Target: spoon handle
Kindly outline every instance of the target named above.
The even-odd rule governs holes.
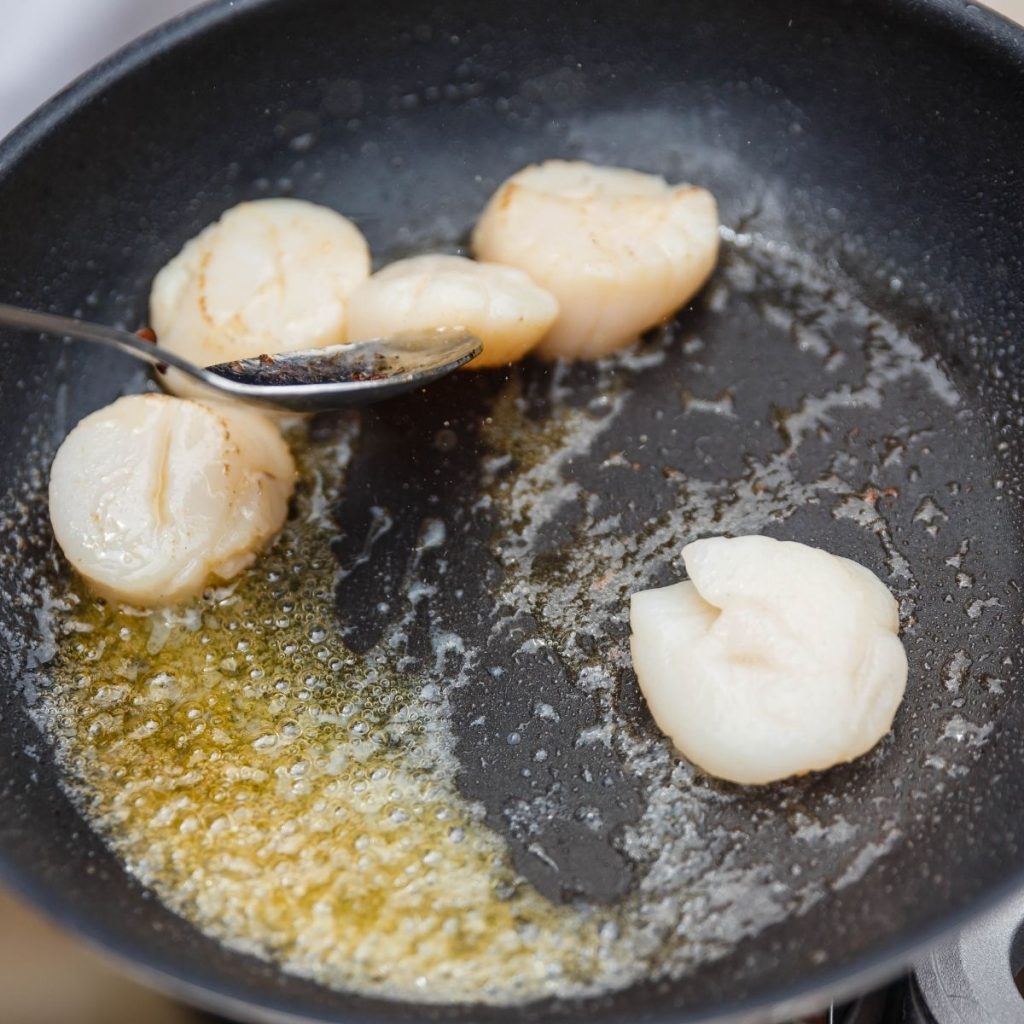
[[[28,330],[89,341],[111,347],[155,366],[172,366],[194,377],[203,378],[194,365],[178,356],[141,339],[127,331],[70,317],[30,310],[0,302],[0,326]]]

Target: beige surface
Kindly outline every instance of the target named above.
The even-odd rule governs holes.
[[[1024,23],[1024,0],[990,0],[987,6],[1019,22]]]
[[[0,890],[0,1020],[5,1024],[192,1024],[200,1018],[120,975],[113,967],[8,894]]]
[[[185,1024],[198,1018],[126,979],[92,952],[45,921],[15,899],[0,890],[0,1018],[4,1024]],[[991,0],[988,6],[1024,24],[1024,0]],[[187,7],[189,0],[180,0],[180,7]]]

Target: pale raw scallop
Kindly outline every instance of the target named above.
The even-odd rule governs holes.
[[[905,689],[908,662],[900,639],[897,603],[875,574],[855,562],[806,545],[756,536],[699,540],[682,549],[690,580],[632,595],[630,616],[632,657],[637,678],[655,720],[683,755],[710,774],[742,784],[765,783],[850,761],[871,749],[889,730]]]
[[[370,275],[370,253],[364,237],[352,223],[336,211],[296,199],[268,199],[238,204],[194,238],[155,276],[150,297],[150,317],[159,345],[204,366],[263,354],[341,344],[347,341],[347,302],[352,291]],[[160,382],[178,394],[200,394],[183,376],[172,372]]]
[[[125,397],[83,419],[64,440],[52,464],[49,493],[50,513],[55,537],[73,567],[102,595],[140,606],[168,605],[200,592],[208,581],[226,581],[247,566],[283,525],[296,474],[293,458],[276,428],[266,417],[233,407],[214,407],[165,395],[149,394]]]
[[[467,365],[477,368],[505,365],[521,359],[549,329],[558,313],[558,304],[551,294],[535,284],[524,271],[495,264],[480,263],[453,255],[424,255],[395,262],[375,274],[352,294],[349,308],[351,339],[356,340],[383,337],[403,332],[442,327],[462,328],[477,336],[483,344],[483,353]]]
[[[630,170],[595,166],[587,163],[553,160],[523,169],[506,181],[491,198],[473,233],[473,249],[477,258],[520,268],[555,296],[560,306],[559,318],[534,352],[547,359],[596,359],[632,342],[642,331],[668,319],[700,289],[715,267],[719,245],[717,204],[709,191],[689,185],[670,186],[663,178]]]

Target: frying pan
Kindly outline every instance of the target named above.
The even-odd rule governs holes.
[[[0,387],[4,504],[0,859],[5,879],[52,914],[182,997],[251,1019],[377,1021],[691,1021],[776,1019],[892,976],[932,940],[1024,885],[1024,703],[1020,699],[1022,493],[1019,335],[1024,318],[1024,37],[985,9],[952,1],[587,3],[342,4],[319,0],[216,3],[148,36],[87,76],[25,123],[0,149],[0,280],[10,301],[134,326],[144,322],[149,280],[185,240],[239,199],[291,193],[340,208],[362,227],[377,255],[460,246],[490,190],[518,165],[558,154],[627,165],[706,185],[720,198],[727,243],[717,278],[672,328],[612,365],[467,375],[365,413],[336,520],[340,569],[334,624],[355,654],[372,650],[389,624],[382,599],[408,578],[410,551],[426,516],[446,523],[447,576],[429,612],[484,662],[507,669],[507,686],[472,671],[446,696],[464,796],[481,802],[521,873],[549,898],[612,905],[641,888],[660,850],[628,846],[653,802],[670,793],[658,835],[695,899],[676,924],[716,950],[675,976],[645,977],[621,992],[514,1008],[416,1005],[335,992],[210,941],[135,882],[79,815],[27,710],[43,677],[32,579],[55,553],[26,526],[58,440],[83,414],[142,382],[119,358],[3,336]],[[778,786],[746,790],[706,780],[664,752],[623,656],[625,595],[586,601],[567,627],[565,608],[525,603],[515,639],[493,630],[497,594],[520,558],[557,597],[581,574],[642,564],[644,586],[679,578],[678,548],[695,533],[741,532],[755,521],[759,531],[822,545],[872,566],[901,596],[911,681],[892,736],[862,762]],[[479,503],[496,472],[485,424],[512,381],[522,428],[542,432],[554,416],[579,424],[532,507],[536,529],[505,529]],[[578,685],[583,663],[611,666],[605,690]],[[658,556],[640,559],[629,540],[664,528]],[[510,808],[549,798],[528,836]],[[393,524],[360,561],[380,508]],[[525,773],[539,746],[554,751],[543,772]],[[656,769],[640,769],[626,748],[655,756]],[[742,493],[761,511],[745,519]],[[538,700],[557,713],[530,717]]]

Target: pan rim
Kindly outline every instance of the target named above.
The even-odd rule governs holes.
[[[22,901],[73,936],[128,977],[156,991],[206,1011],[257,1024],[380,1024],[389,1007],[419,1014],[421,1020],[445,1021],[450,1013],[475,1012],[478,1024],[508,1019],[508,1014],[527,1013],[523,1020],[545,1021],[544,1006],[571,1006],[573,1001],[545,1000],[499,1007],[486,1004],[420,1004],[318,987],[343,999],[360,1000],[380,1010],[345,1010],[341,1016],[328,1010],[295,1012],[276,1000],[253,1001],[236,986],[201,983],[153,957],[140,956],[116,932],[87,918],[0,854],[0,882]],[[931,951],[953,940],[966,926],[980,922],[1010,900],[1024,898],[1024,869],[1013,878],[977,900],[972,907],[952,913],[910,939],[898,937],[844,965],[829,967],[814,977],[711,1009],[645,1009],[642,1024],[756,1024],[791,1021],[821,1010],[831,1003],[841,1004],[872,992],[923,960]],[[624,1019],[615,1011],[591,1011],[595,1021]],[[265,965],[269,962],[232,950],[229,955]],[[577,1000],[582,1008],[593,1002],[593,998]],[[630,989],[607,993],[611,998]]]
[[[237,984],[198,982],[166,959],[136,950],[122,933],[83,914],[56,889],[48,886],[0,850],[0,881],[19,897],[117,964],[120,970],[151,987],[210,1011],[244,1015],[261,1024],[344,1021],[350,1024],[378,1024],[390,1007],[420,1010],[428,1019],[444,1020],[448,1013],[470,1009],[474,1004],[414,1004],[338,991],[338,999],[361,999],[379,1009],[343,1011],[342,1017],[328,1010],[293,1012],[283,1000],[265,999],[254,1003]],[[841,1001],[864,993],[889,980],[970,923],[978,921],[1007,900],[1024,894],[1024,868],[1022,864],[967,907],[945,913],[928,927],[907,930],[843,963],[821,968],[800,981],[766,989],[756,996],[693,1010],[666,1008],[645,1010],[643,1020],[653,1024],[739,1024],[756,1020],[782,1020],[819,1009],[831,1000]],[[73,81],[27,117],[0,141],[0,187],[17,164],[81,107],[101,96],[109,86],[127,77],[150,60],[235,18],[277,5],[281,0],[210,0],[137,38]],[[926,20],[982,52],[990,63],[1005,61],[1024,86],[1024,28],[981,4],[959,0],[871,0],[877,8],[916,21]],[[503,1017],[519,1009],[477,1006],[480,1019]],[[541,1012],[547,1002],[522,1004],[526,1013]],[[612,1019],[613,1013],[596,1012],[597,1020]],[[232,950],[230,955],[265,963]]]

